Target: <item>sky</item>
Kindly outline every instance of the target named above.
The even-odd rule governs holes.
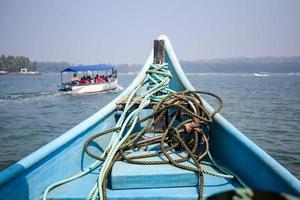
[[[153,40],[161,34],[168,36],[179,59],[192,61],[202,59],[242,57],[283,56],[300,56],[300,0],[188,0],[184,1],[180,0],[111,0],[107,1],[97,0],[26,0],[22,1],[16,0],[0,0],[0,54],[29,57],[32,61],[65,61],[75,64],[87,64],[106,63],[119,64],[123,63],[132,64],[136,63],[141,64],[146,60],[153,45]]]

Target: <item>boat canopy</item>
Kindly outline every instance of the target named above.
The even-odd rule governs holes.
[[[62,71],[61,72],[61,73],[66,72],[70,72],[87,71],[108,70],[112,70],[113,68],[114,67],[104,64],[100,64],[96,65],[84,65],[74,66],[70,66],[66,68]]]

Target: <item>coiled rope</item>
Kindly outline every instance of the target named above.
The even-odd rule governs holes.
[[[223,104],[222,100],[218,96],[208,92],[202,91],[191,91],[175,92],[169,88],[169,82],[172,77],[167,64],[152,64],[146,72],[146,78],[145,82],[137,86],[129,96],[122,113],[117,123],[115,128],[98,133],[91,137],[85,142],[84,147],[85,153],[97,161],[88,167],[82,172],[53,184],[46,189],[43,195],[43,199],[47,199],[47,194],[54,188],[65,183],[72,181],[85,175],[99,166],[101,167],[98,179],[88,195],[87,199],[106,199],[106,195],[107,177],[112,168],[114,163],[118,160],[130,163],[144,165],[171,164],[182,169],[199,172],[200,184],[199,199],[203,198],[204,173],[215,176],[227,178],[233,178],[233,176],[226,174],[225,170],[217,165],[214,161],[209,151],[209,147],[208,143],[210,135],[210,125],[213,120],[213,116],[222,108]],[[90,152],[88,148],[90,143],[95,139],[112,132],[112,137],[108,146],[100,156]],[[218,108],[213,112],[209,114],[205,109],[199,94],[209,95],[215,97],[219,102]],[[137,151],[141,148],[146,148],[150,145],[159,145],[161,149],[156,152],[135,156],[130,155],[131,150]],[[139,115],[143,109],[149,106],[150,102],[156,102],[156,106],[153,109],[153,113],[139,120]],[[212,172],[202,168],[200,164],[205,165],[213,166],[219,169],[223,173]],[[166,118],[170,120],[167,126],[155,129],[157,122]],[[147,84],[149,85],[145,94],[139,98],[134,98],[139,92],[141,88]],[[177,149],[186,154],[186,155],[175,160],[172,155],[178,153]],[[143,158],[149,158],[164,155],[164,160],[143,160]],[[140,130],[133,133],[133,130],[144,121],[148,123]],[[203,161],[203,159],[207,154],[212,162]],[[193,160],[193,166],[187,165],[183,162]],[[147,136],[151,133],[153,137]],[[173,114],[168,116],[169,112]]]

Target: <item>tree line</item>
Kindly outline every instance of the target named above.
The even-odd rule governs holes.
[[[22,56],[14,56],[10,55],[6,56],[5,55],[1,55],[0,60],[0,71],[11,72],[21,72],[19,71],[23,68],[27,68],[28,71],[37,71],[37,62],[31,62],[29,58]]]
[[[70,66],[71,64],[67,62],[38,62],[37,65],[38,63],[38,68],[41,73],[46,73],[53,72],[57,73],[62,71],[65,67]]]
[[[245,73],[262,72],[279,73],[300,72],[300,56],[295,56],[293,57],[271,57],[249,58],[232,58],[204,60],[190,61],[180,61],[183,68],[186,73],[200,73],[198,72],[207,73]],[[28,71],[39,71],[42,73],[56,72],[55,73],[62,71],[66,67],[72,65],[67,62],[31,62],[29,58],[22,56],[9,56],[1,55],[0,60],[0,71],[13,72],[20,72],[20,68],[27,68]],[[111,65],[114,67],[121,73],[132,72],[139,72],[143,65],[137,64],[120,64],[118,65]]]
[[[213,59],[207,60],[185,61],[179,61],[185,73],[253,73],[257,72],[278,73],[288,73],[292,72],[299,73],[300,71],[300,56],[295,56],[291,57],[268,57],[246,58],[248,57],[240,58],[233,58]],[[139,72],[143,65],[132,65],[122,64],[114,66],[119,70],[117,71],[123,73],[130,72]]]
[[[258,72],[279,73],[300,72],[300,56],[295,56],[291,57],[269,57],[247,58],[235,58],[213,59],[209,60],[187,61],[182,61],[180,62],[185,72],[194,73],[202,72],[203,73],[253,73]]]

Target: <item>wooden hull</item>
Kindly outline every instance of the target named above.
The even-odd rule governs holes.
[[[85,140],[92,135],[106,129],[115,127],[116,123],[114,112],[116,107],[115,104],[121,97],[129,94],[136,86],[144,80],[146,70],[153,61],[153,50],[143,68],[132,84],[115,99],[106,106],[84,121],[79,124],[56,139],[7,169],[0,173],[0,199],[38,199],[48,185],[67,177],[71,176],[90,164],[94,161],[83,153],[83,145]],[[232,172],[249,187],[253,188],[286,193],[298,196],[300,195],[300,185],[299,180],[292,175],[284,168],[219,114],[214,117],[213,130],[214,135],[210,140],[210,149],[217,162],[228,169]],[[149,174],[142,168],[135,170],[128,166],[118,166],[128,173],[139,173],[139,180],[142,180],[143,189],[133,184],[135,180],[131,179],[133,182],[122,180],[122,176],[115,174],[117,179],[112,179],[113,186],[108,189],[108,199],[197,199],[198,193],[197,175],[193,174],[183,174],[187,181],[181,182],[184,179],[172,179],[173,176],[166,175],[164,170],[166,166],[161,166],[156,169],[151,169],[156,173]],[[70,183],[63,187],[59,187],[49,194],[49,197],[53,199],[85,199],[96,180],[98,171],[97,169],[96,172]],[[166,59],[173,77],[170,83],[170,87],[179,91],[187,89],[194,89],[182,70],[169,41],[167,37],[162,35],[158,39],[164,39],[166,44],[167,57]],[[241,185],[231,182],[225,179],[215,179],[207,176],[208,180],[204,186],[204,196],[209,196],[216,193],[241,187]],[[99,148],[105,149],[109,142],[111,135],[107,135],[99,141]],[[182,171],[177,171],[167,170],[179,177],[182,175]],[[213,109],[205,102],[206,108],[210,111]],[[165,188],[165,184],[172,184]]]

